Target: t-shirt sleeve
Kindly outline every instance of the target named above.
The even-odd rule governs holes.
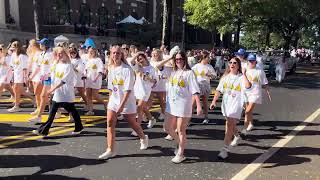
[[[22,61],[22,67],[23,69],[27,69],[28,67],[28,65],[29,59],[27,55],[21,55],[19,56],[21,63]]]
[[[216,90],[222,93],[224,93],[224,87],[223,86],[225,82],[225,77],[222,77],[219,82],[218,86],[217,86]]]
[[[97,62],[98,68],[99,69],[97,69],[99,73],[103,73],[104,71],[104,66],[102,61],[99,57],[98,59],[98,64]]]
[[[216,77],[217,75],[217,74],[215,70],[212,65],[209,65],[208,68],[209,68],[209,72],[212,76]]]
[[[193,71],[188,72],[190,73],[188,77],[189,89],[189,91],[193,94],[200,93],[200,89],[196,79],[196,77]]]
[[[124,91],[128,91],[133,90],[134,85],[135,81],[135,76],[133,70],[129,68],[126,68],[125,73],[124,72],[125,77],[123,77],[125,82],[124,83]]]
[[[262,69],[260,72],[260,79],[261,85],[267,85],[268,84],[268,80],[264,71]]]
[[[113,75],[112,76],[113,72],[111,68],[109,68],[107,80],[108,80],[107,88],[110,90],[112,90],[113,86],[112,85],[112,78],[110,78],[114,76]]]

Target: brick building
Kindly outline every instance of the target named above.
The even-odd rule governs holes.
[[[117,22],[130,15],[138,19],[145,17],[148,23],[148,28],[144,28],[145,34],[152,33],[158,41],[161,37],[162,21],[162,9],[161,0],[38,0],[38,5],[39,21],[41,33],[45,35],[50,34],[77,34],[94,35],[106,37],[113,37],[120,36],[126,38],[130,38],[130,32],[125,31],[126,36],[121,35],[121,28],[115,24]],[[0,27],[15,30],[27,32],[34,32],[33,7],[32,0],[0,0]],[[218,45],[220,44],[219,35],[210,33],[201,29],[188,25],[186,27],[186,42],[190,44],[209,44],[213,42]],[[182,5],[185,0],[172,0],[172,12],[171,41],[180,43],[182,39],[182,20],[183,12]],[[135,30],[138,28],[132,28]]]

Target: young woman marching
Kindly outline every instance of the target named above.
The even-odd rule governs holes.
[[[37,130],[33,130],[33,133],[39,135],[46,136],[49,134],[49,130],[52,124],[55,117],[56,111],[57,113],[58,108],[63,107],[69,113],[71,113],[75,123],[75,128],[71,135],[81,134],[83,127],[80,118],[80,116],[76,110],[74,101],[75,99],[75,94],[73,90],[75,86],[76,82],[76,76],[69,58],[67,54],[63,48],[58,47],[54,50],[57,52],[57,57],[58,61],[55,68],[53,72],[52,80],[54,82],[51,88],[49,89],[48,94],[53,93],[52,103],[50,109],[49,116],[47,122],[39,127]]]
[[[245,69],[243,69],[243,75],[241,72],[241,60],[237,58],[233,58],[229,61],[229,65],[221,79],[217,88],[216,87],[216,92],[213,100],[210,106],[210,110],[216,107],[217,101],[221,93],[223,93],[223,97],[221,107],[223,115],[226,119],[226,129],[224,141],[224,146],[218,155],[220,158],[224,159],[228,157],[228,153],[230,150],[230,146],[233,136],[238,137],[238,131],[236,126],[237,122],[241,117],[244,102],[243,99],[243,94],[245,90],[250,88],[251,84],[248,80],[246,76]]]
[[[165,62],[166,64],[169,60],[173,60],[171,58],[168,60],[167,61],[163,59],[163,57],[162,52],[158,49],[157,49],[152,52],[152,57],[150,63],[155,69],[158,77],[158,81],[156,85],[152,90],[152,94],[151,96],[152,98],[154,94],[155,95],[158,97],[160,105],[161,111],[160,115],[158,118],[159,120],[163,120],[165,115],[165,109],[166,89],[166,84],[168,81],[168,77],[172,71],[172,67],[165,66]],[[150,104],[152,104],[152,99],[151,97],[149,101],[151,101]],[[163,62],[164,60],[164,64]]]
[[[173,71],[170,76],[167,88],[166,114],[164,127],[166,131],[177,143],[178,147],[175,151],[175,157],[171,161],[175,163],[180,163],[185,160],[184,154],[184,150],[186,145],[187,138],[186,133],[186,129],[190,120],[192,116],[192,97],[194,96],[197,106],[197,115],[202,115],[202,110],[199,96],[200,90],[198,85],[193,71],[189,67],[186,55],[182,52],[178,52],[175,56],[173,62]]]
[[[84,81],[83,76],[84,78],[84,73],[85,65],[83,61],[80,57],[78,53],[76,48],[74,47],[69,47],[69,57],[73,66],[74,70],[76,74],[77,80],[75,87],[81,97],[85,103],[85,106],[87,106],[87,99],[85,93]]]
[[[32,82],[33,86],[36,103],[36,109],[35,111],[30,114],[32,115],[36,115],[38,112],[40,107],[41,95],[41,94],[43,87],[42,80],[41,82],[40,76],[39,59],[40,61],[41,50],[39,45],[35,39],[33,39],[29,41],[29,45],[28,50],[29,48],[29,64],[31,72],[31,75],[29,76],[29,80]]]
[[[100,97],[98,93],[101,88],[102,84],[102,76],[104,71],[104,67],[103,63],[101,59],[97,57],[97,50],[93,47],[89,47],[88,52],[88,57],[86,60],[85,64],[86,88],[86,95],[87,99],[88,111],[85,115],[94,115],[93,108],[93,99],[97,100],[97,102],[103,104],[105,108],[106,107],[106,103]]]
[[[253,87],[245,91],[245,99],[246,105],[245,114],[244,131],[242,132],[246,133],[246,131],[251,131],[253,128],[253,111],[255,107],[256,104],[261,104],[262,102],[262,88],[264,88],[265,89],[269,99],[271,102],[271,97],[268,85],[268,80],[267,80],[265,72],[261,69],[257,68],[257,64],[256,55],[252,54],[249,54],[247,58],[248,62],[248,64],[247,68],[246,75],[252,86]]]
[[[116,156],[115,139],[115,129],[117,121],[117,115],[121,113],[125,118],[134,131],[137,133],[140,139],[140,149],[144,150],[148,148],[148,136],[144,134],[142,129],[140,125],[136,122],[136,113],[137,111],[136,100],[133,93],[135,78],[134,72],[129,65],[127,65],[121,52],[121,48],[119,46],[115,46],[111,48],[111,54],[110,65],[108,73],[108,89],[111,90],[107,110],[107,148],[105,152],[99,156],[99,159],[107,159]]]
[[[13,97],[14,94],[12,89],[10,85],[10,82],[12,78],[12,70],[10,66],[11,62],[11,58],[7,56],[6,55],[6,50],[3,44],[0,44],[0,94],[2,93],[4,89],[7,89]]]
[[[52,81],[52,77],[51,79],[52,72],[51,72],[54,68],[56,64],[53,54],[49,47],[49,41],[46,37],[41,40],[37,42],[40,44],[40,48],[42,51],[39,57],[38,69],[40,77],[40,81],[41,81],[43,86],[40,95],[40,103],[35,112],[35,116],[29,119],[29,122],[35,123],[41,123],[41,117],[45,109],[49,102],[49,96],[48,92],[51,87]]]
[[[138,101],[138,106],[137,108],[138,112],[138,116],[137,120],[140,126],[143,118],[144,113],[149,122],[147,128],[151,128],[155,125],[156,121],[156,120],[151,114],[148,109],[147,104],[148,100],[149,100],[152,89],[156,85],[157,81],[155,70],[150,64],[147,58],[147,57],[143,52],[139,52],[133,59],[131,63],[131,64],[136,75],[136,78],[134,86],[134,94],[136,98]],[[136,135],[135,131],[134,133],[133,131],[132,135]]]
[[[33,97],[25,92],[24,87],[23,88],[24,83],[27,84],[27,80],[28,74],[27,70],[28,66],[28,57],[25,53],[24,49],[22,47],[21,43],[17,41],[16,41],[12,43],[11,48],[13,51],[11,58],[11,63],[13,70],[14,86],[13,84],[14,98],[14,107],[8,109],[8,112],[17,112],[21,111],[20,107],[19,107],[21,98],[21,94],[33,100]]]
[[[201,96],[203,102],[204,116],[203,124],[207,124],[209,123],[208,114],[208,99],[211,92],[210,78],[211,79],[212,79],[217,76],[217,75],[213,67],[209,63],[209,54],[207,51],[203,51],[201,57],[201,62],[195,65],[192,69],[194,72],[197,78],[197,81],[199,85],[200,89],[200,98]],[[194,101],[193,99],[193,105],[195,102]]]

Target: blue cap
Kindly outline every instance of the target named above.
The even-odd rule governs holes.
[[[256,61],[256,55],[252,53],[250,53],[247,58],[248,61]]]
[[[246,50],[242,48],[240,49],[236,52],[235,51],[235,55],[242,56],[244,56],[246,52]]]
[[[41,45],[49,46],[49,40],[50,39],[44,38],[39,41],[36,42]]]
[[[86,48],[93,47],[91,48],[96,48],[96,46],[93,40],[94,39],[88,38],[87,38],[84,44]]]

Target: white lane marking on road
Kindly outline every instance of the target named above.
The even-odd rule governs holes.
[[[234,176],[231,180],[243,180],[245,179],[254,172],[267,160],[290,141],[301,131],[306,127],[308,123],[310,123],[316,119],[320,114],[320,108],[313,113],[299,125],[293,129],[290,133],[280,140],[275,144],[266,152],[260,156],[254,161],[250,164],[249,164]]]

